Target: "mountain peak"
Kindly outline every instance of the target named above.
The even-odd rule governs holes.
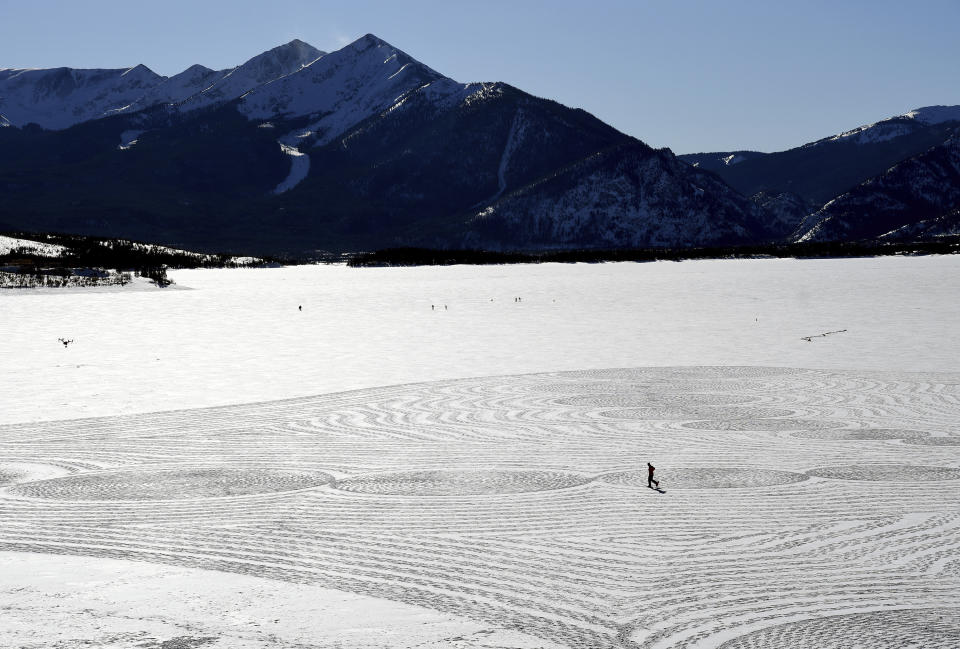
[[[275,47],[248,60],[238,68],[247,71],[259,83],[264,83],[295,71],[314,62],[326,53],[298,39],[294,39],[288,43]]]
[[[358,52],[362,52],[372,48],[385,47],[395,49],[393,46],[371,33],[369,33],[348,44],[344,49],[351,49]]]
[[[200,64],[193,64],[180,74],[206,74],[214,71],[207,67]]]
[[[123,77],[132,77],[152,79],[160,79],[162,77],[154,72],[142,63],[125,70],[120,76]]]

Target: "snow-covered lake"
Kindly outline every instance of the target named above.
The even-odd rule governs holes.
[[[726,649],[960,646],[960,335],[960,256],[950,257],[380,269],[334,267],[176,272],[177,287],[0,293],[0,647],[304,648]],[[646,463],[655,463],[662,490],[648,489]]]
[[[543,371],[617,367],[692,365],[747,365],[916,371],[957,370],[960,350],[960,256],[906,258],[667,262],[651,263],[352,269],[341,266],[181,271],[170,274],[183,290],[19,293],[0,290],[0,383],[4,397],[0,423],[150,411],[259,401],[410,382]],[[842,333],[805,342],[801,337],[845,329]],[[60,337],[75,340],[67,349],[57,341]]]

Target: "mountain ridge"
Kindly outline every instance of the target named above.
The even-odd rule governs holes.
[[[297,39],[254,56],[236,67],[218,71],[194,64],[174,77],[159,77],[143,65],[109,72],[93,90],[71,97],[77,83],[67,84],[59,123],[80,120],[56,131],[28,125],[20,118],[0,133],[0,222],[11,229],[47,228],[81,234],[150,240],[174,246],[261,254],[316,250],[349,251],[409,245],[435,247],[480,246],[498,250],[542,248],[726,246],[783,240],[821,203],[804,187],[767,181],[792,174],[812,160],[828,161],[807,182],[821,193],[883,172],[883,160],[904,161],[922,144],[935,145],[954,130],[951,106],[920,109],[907,119],[917,135],[905,146],[900,136],[854,145],[864,131],[815,147],[799,147],[782,155],[745,151],[716,154],[695,168],[666,149],[656,150],[583,111],[530,95],[503,82],[459,83],[370,33],[334,52],[325,53]],[[755,173],[762,164],[769,171],[758,192],[744,192],[735,175]],[[856,162],[846,175],[834,172],[846,160]],[[862,164],[862,151],[883,155]],[[95,78],[77,71],[65,73],[72,79]],[[57,93],[38,96],[54,107]]]

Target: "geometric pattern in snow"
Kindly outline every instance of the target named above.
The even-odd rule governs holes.
[[[928,437],[929,433],[911,430],[877,429],[834,429],[832,430],[798,431],[791,434],[791,436],[802,439],[845,440],[893,440],[897,439],[914,440]]]
[[[720,649],[757,649],[780,648],[803,649],[892,648],[955,649],[960,646],[960,608],[893,610],[826,616],[767,627],[741,636],[720,645]]]
[[[789,484],[807,480],[808,476],[801,473],[748,467],[718,468],[701,467],[693,468],[671,468],[664,475],[664,487],[671,489],[706,489],[763,487]],[[647,485],[647,470],[638,470],[612,473],[600,476],[599,480],[605,483],[638,487]],[[659,474],[655,474],[655,479],[659,479]]]
[[[246,469],[205,467],[161,470],[125,470],[107,473],[85,474],[19,485],[10,490],[14,493],[35,498],[65,500],[96,501],[113,500],[120,501],[175,500],[233,496],[290,491],[328,484],[333,478],[326,473],[264,468]]]
[[[550,471],[442,470],[401,472],[373,475],[365,475],[338,481],[336,487],[344,491],[388,495],[434,496],[511,494],[568,488],[590,482],[593,478],[575,474]]]
[[[0,551],[85,555],[253,575],[291,584],[311,584],[433,609],[500,628],[521,629],[541,646],[587,648],[752,646],[855,646],[842,627],[853,624],[868,647],[898,646],[897,624],[919,645],[937,647],[937,637],[959,646],[934,615],[890,611],[906,607],[955,613],[959,605],[960,475],[956,451],[960,375],[754,368],[657,368],[653,367],[474,378],[394,386],[235,406],[0,426],[0,472],[17,483],[0,488]],[[646,490],[646,461],[658,466],[665,494]],[[518,646],[477,636],[450,644]],[[13,640],[11,646],[56,646]],[[691,425],[690,412],[709,415]]]
[[[807,471],[807,475],[825,478],[855,481],[928,482],[955,480],[960,479],[960,469],[956,468],[929,466],[853,464],[848,465],[820,467]]]
[[[724,427],[722,430],[757,430],[756,426],[766,426],[767,422],[778,422],[786,420],[775,419],[769,420],[765,419],[757,420],[758,417],[782,417],[794,414],[793,410],[774,408],[750,408],[722,406],[688,406],[679,408],[666,405],[659,407],[643,407],[608,410],[603,410],[598,413],[603,418],[626,420],[691,420],[711,418],[712,422],[695,422],[684,427],[698,428],[697,424],[706,424],[712,429],[717,419],[722,419]],[[737,428],[738,421],[742,419],[744,428]],[[771,428],[759,428],[767,431]]]
[[[829,422],[820,421],[809,419],[726,419],[728,420],[695,421],[683,424],[683,428],[699,430],[724,431],[761,431],[768,432],[814,430],[830,428]]]
[[[911,439],[907,439],[905,443],[914,445],[931,446],[960,446],[960,437],[955,436],[953,437],[926,437]]]

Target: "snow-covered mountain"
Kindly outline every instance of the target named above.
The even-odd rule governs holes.
[[[164,79],[143,65],[125,69],[73,69],[69,68],[39,69],[0,69],[0,112],[9,123],[16,126],[34,123],[48,129],[63,129],[78,123],[102,117],[110,112],[132,104]]]
[[[882,120],[872,124],[864,125],[803,146],[810,147],[820,146],[829,142],[843,141],[858,144],[871,144],[885,141],[911,134],[927,126],[951,122],[960,122],[960,106],[929,106],[912,110],[906,113]]]
[[[934,221],[926,226],[917,228],[917,234],[941,232],[937,225],[949,226],[954,217],[948,216],[960,208],[960,136],[954,136],[942,144],[896,165],[880,175],[865,182],[824,205],[821,209],[806,218],[796,234],[798,241],[828,241],[876,238],[900,229],[899,238],[910,232],[909,226],[922,221]]]
[[[258,87],[299,71],[325,56],[323,52],[302,41],[296,39],[286,44],[279,46],[252,58],[236,68],[227,71],[208,86],[202,88],[199,92],[181,98],[181,107],[188,110],[230,101],[243,96]]]
[[[197,64],[170,78],[156,74],[142,64],[129,69],[91,70],[65,68],[47,69],[0,69],[0,115],[12,125],[21,126],[31,122],[52,130],[64,129],[79,123],[121,113],[131,113],[159,104],[182,104],[187,110],[235,100],[256,87],[299,70],[320,58],[324,53],[301,40],[294,40],[259,55],[232,69],[215,71]]]
[[[294,73],[261,86],[243,96],[239,110],[250,118],[265,119],[316,116],[308,126],[299,130],[299,139],[309,139],[314,145],[322,145],[367,118],[402,105],[412,93],[423,92],[438,100],[465,93],[464,86],[445,77],[370,33],[338,51],[327,55]]]

